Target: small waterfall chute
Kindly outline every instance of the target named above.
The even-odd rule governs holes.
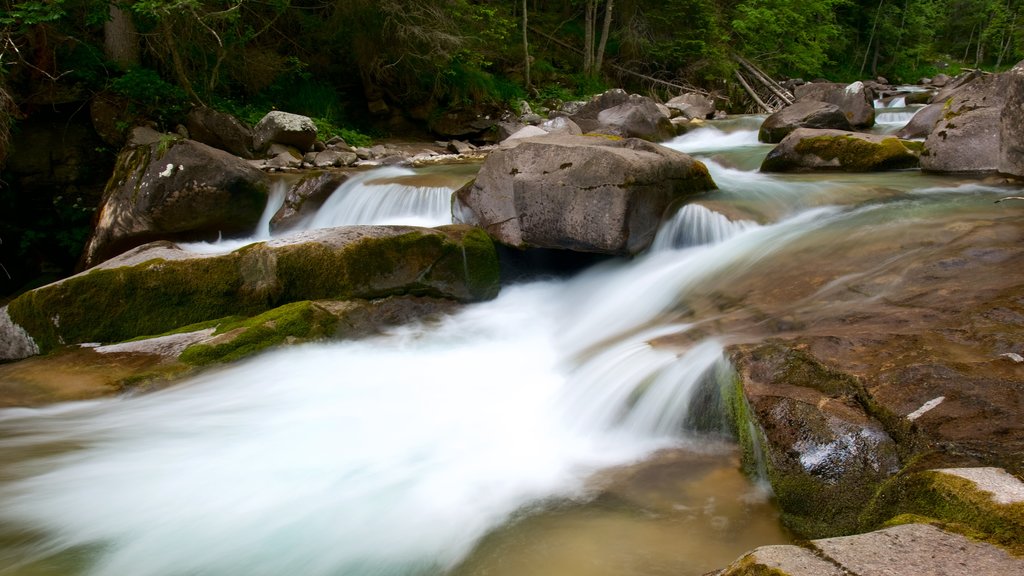
[[[387,167],[355,175],[341,185],[302,228],[311,229],[350,225],[383,225],[396,224],[432,227],[451,223],[450,201],[453,189],[445,186],[419,186],[415,184],[416,173],[410,169],[397,167]]]
[[[722,242],[748,229],[757,226],[755,222],[748,220],[731,220],[724,215],[699,204],[688,204],[680,208],[673,217],[661,226],[652,245],[651,250],[656,251],[691,247]]]

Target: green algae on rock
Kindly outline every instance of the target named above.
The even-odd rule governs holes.
[[[410,227],[356,226],[313,231],[251,245],[228,254],[210,256],[191,254],[166,241],[142,246],[89,271],[24,294],[10,303],[7,310],[13,323],[25,330],[44,353],[66,344],[90,342],[118,342],[144,335],[161,334],[179,327],[229,316],[252,316],[287,303],[323,299],[372,299],[398,295],[430,296],[464,302],[492,299],[499,290],[499,268],[495,248],[484,231],[466,226],[451,226],[435,229]]]
[[[761,166],[762,172],[793,172],[822,170],[829,171],[863,172],[915,168],[919,165],[922,143],[906,141],[890,136],[882,136],[834,130],[819,130],[802,128],[793,131],[767,155]]]

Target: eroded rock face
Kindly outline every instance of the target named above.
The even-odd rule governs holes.
[[[64,344],[87,342],[116,342],[144,335],[158,334],[189,324],[236,315],[251,316],[292,301],[329,299],[378,298],[401,294],[425,295],[467,302],[495,297],[499,286],[497,257],[492,242],[482,230],[460,225],[433,229],[411,227],[355,226],[311,231],[252,245],[224,255],[196,255],[165,241],[142,246],[86,272],[24,294],[7,305],[12,324],[20,327],[46,352]]]
[[[758,137],[761,142],[770,143],[779,143],[790,133],[799,128],[832,129],[850,131],[852,126],[840,109],[832,104],[815,101],[802,101],[787,107],[767,117],[760,127]]]
[[[925,149],[921,157],[921,168],[927,171],[944,173],[973,172],[991,172],[998,169],[1000,158],[1000,120],[1009,82],[1008,74],[993,74],[976,79],[957,91],[943,106],[943,115],[937,122],[925,142]]]
[[[456,220],[483,226],[498,242],[518,248],[537,247],[614,254],[636,254],[650,244],[665,212],[671,203],[713,188],[714,184],[703,164],[682,153],[637,139],[617,140],[594,136],[575,136],[550,134],[544,137],[523,139],[494,151],[488,157],[475,180],[456,192],[453,210]]]
[[[119,156],[114,172],[107,184],[99,210],[96,226],[83,254],[83,267],[93,266],[125,250],[158,239],[213,239],[217,236],[252,232],[265,206],[270,182],[265,174],[232,154],[194,141],[165,137],[161,141],[124,150]]]
[[[944,104],[929,104],[917,112],[911,119],[896,135],[900,139],[912,138],[926,138],[932,131],[939,120],[943,117]]]
[[[834,130],[820,130],[801,128],[792,132],[766,156],[760,169],[765,172],[787,172],[836,170],[851,172],[862,172],[912,168],[919,166],[920,143],[906,141],[890,136],[874,135]]]
[[[264,150],[273,142],[294,147],[303,152],[309,151],[316,140],[317,134],[317,127],[309,117],[281,111],[271,111],[258,122],[253,131],[253,147],[258,151]]]
[[[998,170],[1002,173],[1024,178],[1024,60],[1007,73],[1007,86],[1005,102],[1000,117],[1000,133],[1001,137]]]
[[[859,128],[867,128],[873,126],[875,117],[872,94],[860,81],[849,84],[816,82],[806,84],[796,87],[794,94],[798,101],[815,101],[829,103],[837,106],[842,112],[852,127]]]

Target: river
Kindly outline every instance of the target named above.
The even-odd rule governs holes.
[[[740,473],[737,449],[728,435],[716,392],[730,374],[722,350],[731,343],[756,340],[796,315],[806,324],[879,296],[847,287],[881,278],[957,218],[991,218],[1001,190],[972,181],[908,171],[882,174],[764,175],[755,170],[770,147],[756,142],[757,116],[714,122],[667,144],[704,159],[720,188],[666,222],[652,250],[630,261],[609,261],[570,278],[541,279],[504,287],[499,297],[433,321],[401,327],[369,340],[290,346],[214,371],[157,393],[0,412],[0,575],[329,575],[698,575],[723,566],[753,546],[789,542],[765,485]],[[389,167],[349,180],[304,227],[381,223],[443,224],[451,190],[472,176],[472,167],[418,171]],[[192,248],[223,251],[239,244],[229,242]]]

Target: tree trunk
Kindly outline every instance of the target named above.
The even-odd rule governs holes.
[[[523,0],[522,5],[522,35],[524,55],[524,65],[525,87],[528,93],[531,89],[530,64],[530,58],[528,44],[528,38],[527,33],[528,27],[527,0]]]
[[[172,57],[172,61],[176,76],[179,83],[185,91],[194,104],[204,105],[204,104],[195,91],[189,78],[183,62],[177,48],[174,37],[167,22],[163,21],[160,25],[163,38]]]
[[[863,77],[864,70],[866,66],[867,60],[870,53],[871,46],[874,39],[875,31],[881,14],[881,10],[884,2],[884,0],[880,0],[876,13],[871,31],[869,36],[869,40],[858,76]]]
[[[599,74],[601,73],[604,55],[609,34],[613,8],[613,0],[606,0],[605,12],[601,37],[595,56],[594,69],[594,73]]]
[[[596,13],[596,4],[597,0],[586,0],[585,7],[585,26],[584,51],[583,73],[589,77],[593,72],[594,58],[594,37]]]
[[[104,50],[107,58],[124,68],[138,66],[140,62],[140,39],[130,14],[118,5],[112,3],[108,6],[110,19],[104,23]]]

